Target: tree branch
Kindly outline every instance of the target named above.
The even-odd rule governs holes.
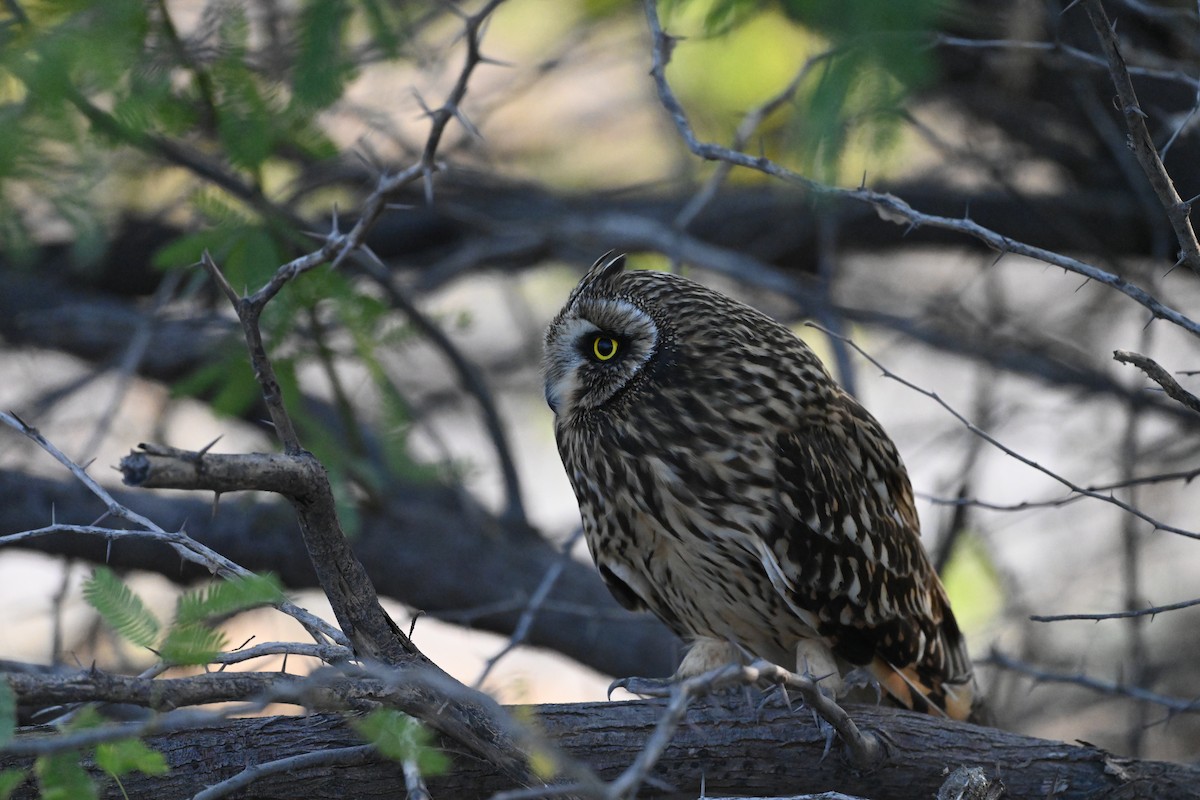
[[[662,104],[669,114],[686,145],[695,155],[706,160],[725,161],[777,178],[819,196],[857,200],[872,206],[883,220],[912,227],[929,226],[954,231],[982,242],[998,253],[1023,255],[1080,275],[1114,289],[1135,301],[1151,312],[1154,318],[1167,320],[1200,338],[1200,324],[1160,301],[1148,292],[1119,276],[1071,257],[1020,242],[966,218],[957,219],[920,212],[898,196],[861,187],[856,189],[837,188],[818,183],[763,156],[755,156],[698,139],[681,104],[666,79],[665,70],[670,60],[674,40],[664,32],[658,16],[656,0],[645,0],[646,13],[653,39],[651,72]]]
[[[1190,220],[1191,205],[1180,197],[1157,151],[1146,124],[1147,115],[1141,108],[1111,23],[1100,0],[1086,0],[1085,7],[1106,58],[1110,74],[1119,99],[1122,113],[1130,135],[1129,145],[1166,213],[1180,247],[1178,259],[1200,275],[1200,246]]]
[[[1114,360],[1123,363],[1132,364],[1140,369],[1164,390],[1166,394],[1193,411],[1200,413],[1200,399],[1186,390],[1164,369],[1155,361],[1146,356],[1126,350],[1116,350],[1113,355]]]
[[[1182,765],[1119,758],[1096,748],[1063,744],[884,707],[852,706],[848,709],[863,729],[877,732],[885,741],[890,759],[884,769],[858,772],[838,753],[825,754],[826,735],[806,710],[735,694],[696,702],[662,753],[641,796],[692,800],[700,794],[774,797],[835,791],[853,796],[897,800],[930,800],[958,766],[977,767],[990,777],[1000,776],[1010,797],[1064,800],[1116,800],[1133,797],[1200,799],[1200,770]],[[361,745],[361,740],[341,715],[315,714],[302,717],[273,717],[211,722],[194,731],[149,736],[146,744],[164,753],[173,771],[163,776],[131,775],[121,778],[130,796],[189,797],[197,786],[212,785],[244,770],[248,750],[263,764],[302,753]],[[626,770],[662,718],[664,704],[651,701],[536,706],[525,710],[551,745],[589,766],[601,780],[614,781]],[[316,766],[264,776],[254,784],[254,796],[264,799],[344,795],[349,784],[358,799],[392,798],[404,779],[401,765],[374,758],[370,763],[331,770]],[[427,778],[431,796],[472,800],[513,788],[513,783],[493,766],[461,754],[449,743],[453,765],[445,775]],[[0,769],[29,764],[29,758],[0,753]],[[17,742],[40,735],[42,728],[19,732]],[[16,798],[32,798],[32,789],[22,789]],[[119,790],[112,786],[107,797],[120,798]]]

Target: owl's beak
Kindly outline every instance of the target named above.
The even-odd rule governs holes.
[[[557,416],[558,412],[558,406],[557,399],[550,386],[547,384],[544,391],[544,394],[547,404],[555,415]]]

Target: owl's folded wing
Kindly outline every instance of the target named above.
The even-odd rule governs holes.
[[[840,394],[817,414],[809,412],[795,428],[777,437],[776,480],[779,512],[776,525],[763,544],[774,564],[767,565],[774,585],[793,607],[817,618],[817,631],[842,659],[869,668],[887,692],[905,706],[922,710],[929,704],[955,718],[966,719],[973,703],[974,680],[965,645],[941,585],[920,542],[918,521],[907,474],[894,445],[873,417],[849,396]]]

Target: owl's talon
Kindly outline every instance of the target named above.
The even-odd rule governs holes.
[[[781,685],[774,685],[762,691],[760,700],[755,713],[759,713],[769,705],[774,697],[779,696],[781,706],[789,710],[792,709],[791,697],[785,687]]]
[[[825,740],[823,752],[820,760],[823,761],[830,751],[837,736],[836,730],[833,726],[814,711],[813,714],[814,720],[818,730],[824,732],[825,736]]]
[[[880,682],[866,667],[855,667],[847,672],[842,679],[845,687],[844,694],[856,689],[872,689],[875,694],[875,700],[876,706],[882,702],[883,692]]]
[[[643,697],[653,697],[664,698],[670,696],[673,688],[677,682],[671,678],[652,678],[631,676],[615,680],[609,685],[607,696],[610,701],[613,692],[618,689],[623,689],[629,693]]]

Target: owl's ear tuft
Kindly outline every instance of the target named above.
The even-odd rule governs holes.
[[[609,279],[623,271],[626,263],[626,256],[623,252],[618,254],[615,250],[610,250],[600,257],[589,269],[581,282],[585,284],[604,281]]]
[[[605,282],[611,279],[623,271],[626,261],[626,257],[624,253],[617,254],[615,250],[610,250],[603,255],[589,268],[568,298],[568,308],[578,295],[587,289]]]

